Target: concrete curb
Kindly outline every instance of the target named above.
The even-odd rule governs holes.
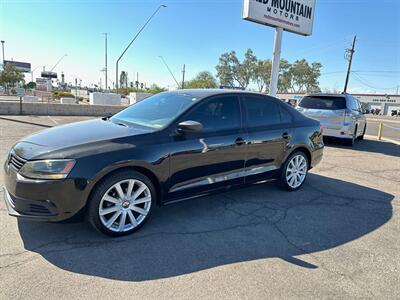
[[[382,141],[390,142],[397,145],[400,145],[400,141],[397,141],[395,140],[382,137],[381,140]],[[377,137],[375,136],[369,135],[365,135],[366,138],[374,140],[379,141]]]
[[[55,116],[103,116],[112,115],[117,113],[126,107],[125,106],[95,105],[64,104],[44,103],[22,103],[22,115],[32,115]],[[0,102],[0,115],[20,115],[20,106],[19,102]]]

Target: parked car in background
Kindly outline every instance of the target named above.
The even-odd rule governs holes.
[[[297,107],[297,110],[307,116],[319,120],[324,131],[324,136],[343,139],[348,145],[353,146],[356,139],[363,140],[366,130],[367,123],[364,115],[365,113],[358,99],[349,94],[319,94],[311,94],[303,98]]]
[[[321,161],[324,147],[320,123],[301,114],[278,99],[260,94],[236,91],[210,90],[179,90],[155,95],[129,107],[114,116],[55,127],[22,139],[11,150],[5,164],[5,200],[10,214],[25,219],[44,221],[60,221],[70,218],[81,211],[85,212],[92,225],[105,234],[116,236],[129,234],[141,227],[151,214],[153,207],[209,194],[232,187],[260,182],[276,178],[286,190],[295,191],[304,184],[309,170]]]

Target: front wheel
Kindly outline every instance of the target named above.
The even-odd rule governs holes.
[[[149,217],[155,202],[156,193],[152,182],[146,177],[140,173],[133,171],[122,171],[113,174],[101,182],[95,189],[89,201],[88,214],[89,220],[93,226],[101,232],[111,236],[122,236],[130,234],[139,229]]]
[[[291,154],[282,167],[280,173],[280,182],[282,187],[287,190],[292,191],[298,190],[304,183],[308,174],[309,164],[307,156],[301,151],[297,151]]]

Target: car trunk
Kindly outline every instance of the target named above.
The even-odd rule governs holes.
[[[307,96],[300,102],[298,110],[308,117],[313,118],[319,121],[324,128],[333,129],[341,129],[344,125],[346,114],[346,101],[345,97],[337,96]]]
[[[304,109],[303,108],[302,113],[308,117],[318,120],[324,128],[333,129],[341,129],[343,126],[345,119],[345,115],[346,111],[345,109],[339,110],[330,110],[308,109]]]

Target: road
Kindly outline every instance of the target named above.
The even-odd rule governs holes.
[[[368,139],[359,142],[352,148],[332,143],[327,145],[322,163],[312,170],[304,187],[293,193],[283,191],[271,182],[185,202],[157,209],[145,227],[132,236],[116,239],[111,239],[97,233],[86,223],[78,221],[58,224],[36,223],[18,220],[7,215],[4,202],[0,200],[0,299],[194,299],[318,299],[327,298],[350,299],[400,299],[400,189],[400,146]],[[9,148],[22,136],[61,124],[82,119],[70,117],[22,117],[0,116],[0,161],[4,160]]]
[[[398,117],[380,116],[367,116],[367,125],[368,123],[366,135],[369,135],[373,136],[377,136],[378,133],[379,123],[383,123],[384,125],[382,135],[383,137],[391,139],[396,141],[400,141],[400,118]]]

